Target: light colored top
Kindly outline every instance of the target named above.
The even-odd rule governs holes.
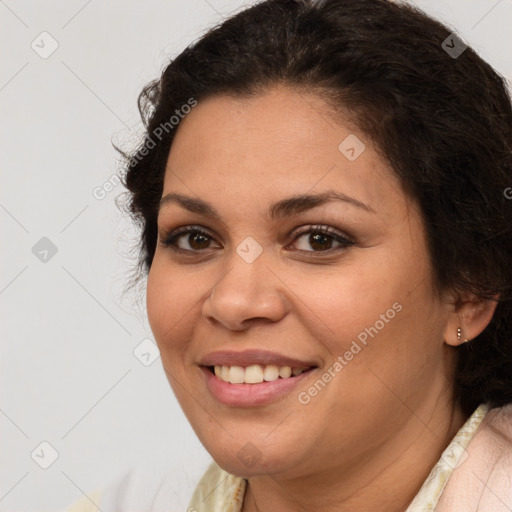
[[[482,404],[471,415],[446,448],[406,511],[413,512],[512,512],[512,404],[499,408],[490,409],[487,404]],[[65,512],[158,512],[175,512],[172,502],[172,495],[165,495],[165,478],[154,479],[151,485],[128,476],[114,489],[109,489],[104,493],[85,496]],[[229,474],[212,462],[198,484],[192,496],[187,512],[241,512],[247,481],[243,478]]]

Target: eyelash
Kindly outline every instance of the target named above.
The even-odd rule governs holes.
[[[321,251],[309,251],[299,250],[299,252],[305,253],[309,256],[315,256],[319,254],[331,254],[347,248],[355,244],[355,242],[347,237],[342,235],[331,227],[319,225],[314,225],[295,233],[292,243],[296,242],[301,236],[311,233],[326,235],[333,239],[341,245],[336,248],[332,248]],[[162,245],[179,254],[191,253],[189,255],[195,255],[206,252],[209,248],[201,250],[196,250],[182,249],[176,246],[180,237],[189,234],[200,234],[210,239],[214,238],[206,231],[199,226],[184,226],[168,233],[164,233],[161,239]]]

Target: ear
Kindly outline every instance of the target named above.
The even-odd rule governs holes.
[[[466,296],[460,297],[457,303],[455,304],[446,324],[444,335],[444,340],[448,345],[457,346],[473,339],[479,335],[487,326],[490,322],[493,316],[498,303],[498,295],[494,296],[491,300],[482,299],[472,294],[467,294]],[[458,339],[458,329],[460,329],[460,339]]]

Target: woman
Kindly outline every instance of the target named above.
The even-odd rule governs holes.
[[[379,0],[267,0],[236,14],[183,51],[141,95],[140,103],[147,134],[135,154],[125,154],[130,213],[142,228],[141,277],[147,276],[147,313],[168,380],[196,434],[214,460],[191,498],[190,511],[425,511],[512,511],[512,302],[512,203],[506,193],[512,182],[512,108],[503,79],[447,28],[410,6]],[[101,496],[101,510],[134,510],[133,496],[139,492],[138,510],[154,510],[166,489],[163,481],[143,491],[132,481]]]

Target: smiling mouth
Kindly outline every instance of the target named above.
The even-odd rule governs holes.
[[[241,366],[226,366],[222,365],[208,366],[205,367],[220,380],[227,383],[236,384],[259,384],[265,382],[270,382],[282,379],[289,379],[295,377],[312,370],[315,367],[298,367],[254,364],[243,367]]]

